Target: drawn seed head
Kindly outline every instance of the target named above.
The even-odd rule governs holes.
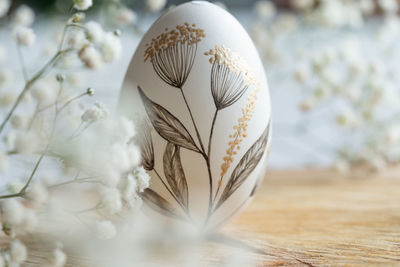
[[[256,81],[253,72],[250,71],[247,63],[238,54],[233,52],[228,48],[223,45],[221,46],[215,46],[215,49],[211,49],[203,54],[210,57],[208,61],[212,64],[211,77],[211,90],[216,108],[220,110],[230,106],[239,100],[249,87],[256,84]]]
[[[193,65],[197,49],[197,45],[205,36],[204,30],[196,27],[195,24],[184,23],[184,25],[177,25],[175,29],[170,30],[166,27],[165,32],[152,39],[152,40],[147,46],[144,56],[144,62],[150,60],[157,75],[165,82],[173,87],[180,88],[184,85]]]

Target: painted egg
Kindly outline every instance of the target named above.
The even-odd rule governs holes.
[[[137,132],[136,140],[141,148],[143,166],[151,176],[151,185],[142,195],[148,210],[182,221],[187,221],[209,229],[214,229],[227,221],[241,209],[253,195],[264,174],[270,139],[270,102],[268,86],[262,63],[256,49],[247,33],[237,20],[224,9],[205,1],[194,1],[177,6],[159,18],[145,34],[136,51],[128,69],[120,98],[120,108],[122,112],[136,120]]]

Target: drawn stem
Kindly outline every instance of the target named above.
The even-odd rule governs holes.
[[[194,128],[199,142],[201,147],[201,151],[204,155],[205,151],[202,140],[201,138],[196,124],[192,113],[189,105],[186,98],[182,88],[179,88],[183,97],[184,100],[187,108],[189,112]]]
[[[212,211],[213,201],[212,202],[213,190],[213,180],[211,170],[209,155],[207,154],[206,153],[197,127],[193,116],[191,110],[184,93],[182,88],[179,88],[180,90],[191,118],[194,127],[196,132],[197,137],[199,141],[201,148],[202,151],[200,152],[202,155],[205,161],[206,161],[209,179],[209,192],[210,190],[209,198],[209,202],[207,216],[205,223],[206,225],[208,221]]]

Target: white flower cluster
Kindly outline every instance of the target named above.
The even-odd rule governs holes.
[[[380,1],[368,0],[339,0],[335,1],[327,0],[291,0],[291,4],[296,10],[300,11],[306,21],[322,26],[333,27],[340,27],[347,26],[355,28],[360,28],[364,23],[365,18],[374,13],[378,8],[384,12],[387,15],[391,16],[396,14],[398,10],[398,0],[384,0]]]
[[[0,254],[0,266],[22,266],[29,255],[28,247],[23,244],[24,237],[39,233],[52,233],[49,237],[50,241],[62,241],[64,229],[69,228],[68,234],[82,232],[82,225],[87,232],[86,224],[95,225],[95,233],[99,239],[111,239],[120,231],[118,221],[124,212],[132,216],[141,206],[142,202],[140,194],[149,186],[149,176],[140,166],[140,152],[132,138],[135,134],[135,128],[131,120],[110,115],[106,107],[98,101],[89,106],[84,100],[95,94],[92,88],[82,89],[82,72],[72,69],[83,64],[90,69],[97,69],[118,59],[122,50],[120,31],[105,31],[103,26],[95,21],[85,22],[85,11],[94,4],[92,0],[71,0],[72,7],[78,11],[69,18],[60,34],[44,47],[42,56],[48,59],[42,66],[42,59],[39,68],[29,65],[33,61],[24,59],[28,48],[30,53],[34,53],[34,48],[42,44],[35,44],[37,38],[33,29],[35,14],[31,8],[25,5],[16,6],[13,12],[9,12],[11,2],[7,0],[0,0],[0,17],[11,33],[17,45],[21,73],[13,72],[8,64],[4,64],[8,54],[7,48],[0,43],[0,107],[2,115],[0,123],[0,172],[11,173],[13,180],[8,182],[0,198],[1,230],[10,240],[9,246],[4,246]],[[109,4],[115,6],[118,11],[111,26],[132,26],[136,21],[136,13],[116,1]],[[61,243],[57,242],[56,246],[47,258],[45,266],[61,267],[66,264],[67,256]],[[162,3],[153,3],[153,10],[163,8]],[[92,194],[98,195],[94,200],[87,196]],[[90,216],[95,212],[98,216]],[[53,228],[59,230],[52,232]]]
[[[399,52],[398,48],[394,45],[400,35],[400,20],[397,15],[398,9],[398,0],[380,1],[366,0],[360,1],[292,0],[291,5],[302,15],[298,18],[282,12],[273,15],[260,15],[262,4],[267,11],[268,4],[259,1],[255,6],[256,15],[252,30],[253,36],[268,69],[273,70],[268,80],[277,88],[282,87],[281,78],[293,75],[293,87],[301,90],[301,99],[298,104],[301,120],[292,127],[287,125],[292,133],[298,131],[298,136],[310,137],[314,143],[319,143],[316,155],[323,154],[333,159],[332,163],[341,171],[349,170],[353,166],[361,166],[376,170],[400,163],[399,118],[395,115],[399,113],[400,95],[396,89],[399,82],[395,64],[391,58]],[[380,11],[381,20],[369,23],[366,19],[376,11]],[[346,31],[343,27],[352,27],[352,37]],[[288,71],[287,66],[293,65],[295,61],[294,67]],[[310,28],[309,23],[319,26]],[[326,129],[331,132],[328,139]],[[327,27],[323,31],[318,27]]]

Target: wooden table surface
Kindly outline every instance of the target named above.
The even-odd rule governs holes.
[[[256,266],[400,266],[400,177],[397,177],[397,171],[390,174],[380,175],[360,175],[349,177],[327,170],[308,170],[306,171],[269,171],[262,185],[251,204],[237,217],[223,228],[221,236],[216,242],[205,242],[206,254],[203,254],[200,266],[221,266],[222,262],[236,254],[236,250],[244,251]],[[33,244],[31,249],[27,266],[41,266],[44,252],[42,246]],[[69,257],[68,266],[86,266],[79,257]]]
[[[383,175],[368,175],[346,176],[327,170],[311,170],[306,171],[271,171],[267,174],[263,184],[252,203],[231,223],[222,230],[229,236],[233,236],[261,251],[251,254],[256,260],[258,266],[306,265],[311,266],[364,266],[379,265],[400,266],[400,176],[396,176],[397,171]]]

